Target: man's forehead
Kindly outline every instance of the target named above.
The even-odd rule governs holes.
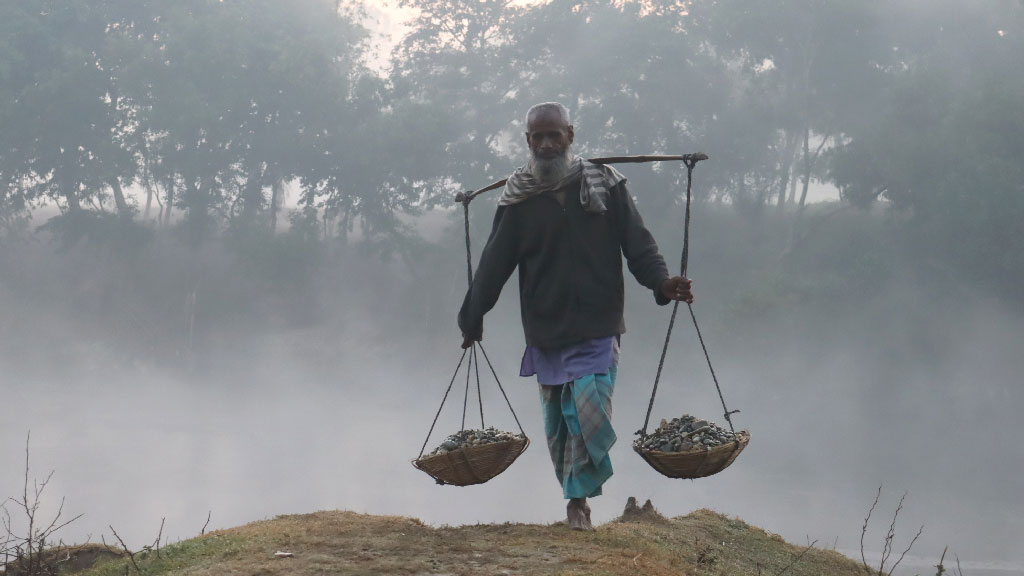
[[[564,129],[568,128],[569,124],[557,109],[541,111],[531,118],[527,127],[528,131],[534,131],[538,129]]]

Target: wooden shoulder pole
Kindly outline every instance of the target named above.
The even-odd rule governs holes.
[[[702,152],[683,155],[645,155],[602,157],[588,159],[589,162],[597,164],[638,163],[669,161],[682,161],[695,164],[700,161],[708,159],[708,155]],[[480,194],[502,187],[506,184],[507,179],[502,179],[476,191],[468,192],[460,192],[455,196],[455,201],[461,203],[468,203]]]

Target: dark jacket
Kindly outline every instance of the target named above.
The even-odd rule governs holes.
[[[497,207],[491,233],[480,259],[479,266],[458,316],[458,323],[464,335],[478,340],[482,335],[483,316],[494,306],[502,288],[514,269],[518,266],[522,323],[527,344],[544,348],[557,348],[590,339],[625,333],[623,314],[624,294],[622,260],[624,254],[631,272],[641,284],[654,291],[656,303],[663,304],[669,302],[657,289],[669,277],[666,265],[650,232],[646,229],[624,182],[612,188],[607,210],[599,214],[585,212],[580,205],[577,182],[566,189],[564,206],[550,193],[537,195],[517,204]]]

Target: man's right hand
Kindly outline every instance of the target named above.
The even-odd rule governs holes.
[[[462,349],[467,349],[471,347],[477,340],[463,334],[463,342],[461,346]]]
[[[676,276],[664,280],[659,288],[662,295],[667,299],[686,302],[692,304],[693,300],[692,287],[692,281],[686,277],[680,276]]]

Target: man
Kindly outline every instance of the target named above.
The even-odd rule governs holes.
[[[548,448],[566,500],[568,525],[576,530],[591,530],[590,509],[585,499],[600,495],[603,483],[613,474],[608,452],[617,438],[610,423],[620,335],[624,332],[622,255],[635,279],[653,291],[656,303],[663,305],[672,300],[692,302],[691,282],[682,276],[670,277],[656,243],[644,224],[625,185],[625,178],[613,168],[589,163],[569,152],[575,135],[567,108],[555,102],[535,105],[528,111],[526,137],[532,158],[511,175],[500,199],[489,238],[458,318],[465,349],[482,338],[483,317],[494,305],[506,280],[518,266],[521,313],[527,347],[522,360],[521,376],[538,376]]]

